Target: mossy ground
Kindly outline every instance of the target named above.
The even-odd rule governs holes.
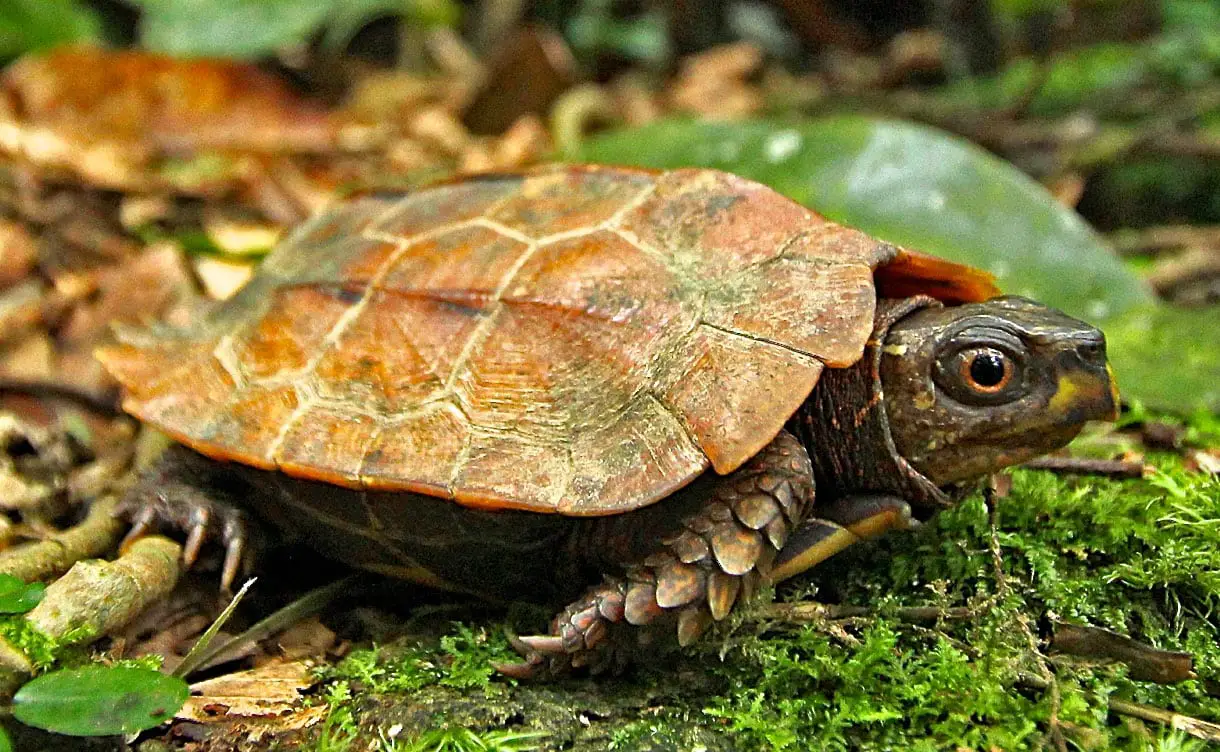
[[[511,657],[499,623],[439,621],[446,636],[433,643],[404,642],[354,653],[330,673],[325,689],[333,716],[311,742],[316,750],[356,749],[371,738],[385,750],[572,749],[1048,749],[1191,749],[1202,745],[1176,731],[1109,712],[1111,698],[1150,705],[1202,719],[1220,722],[1220,615],[1220,479],[1186,469],[1178,456],[1152,456],[1156,470],[1140,481],[1062,476],[1031,470],[1014,471],[1012,492],[989,509],[980,494],[941,514],[915,534],[897,535],[844,553],[795,586],[780,591],[779,601],[806,599],[871,607],[874,615],[803,624],[769,618],[764,606],[737,617],[731,629],[666,665],[641,668],[626,678],[520,685],[493,676],[491,662]],[[1055,621],[1105,627],[1163,649],[1191,652],[1197,678],[1167,686],[1131,679],[1123,665],[1054,654],[1048,647]],[[901,609],[912,606],[955,608],[951,618],[913,622]],[[1197,420],[1194,433],[1214,441],[1214,418]]]

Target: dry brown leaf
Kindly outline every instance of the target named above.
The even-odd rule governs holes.
[[[41,168],[62,170],[94,185],[125,190],[170,186],[187,192],[212,187],[174,179],[174,174],[154,170],[159,159],[197,155],[200,151],[278,154],[333,151],[339,129],[338,120],[319,106],[296,95],[281,80],[249,64],[216,60],[182,60],[149,53],[78,47],[25,57],[8,67],[0,79],[0,88],[10,103],[0,115],[0,151],[16,155]]]
[[[296,623],[281,634],[276,640],[276,644],[284,658],[291,660],[325,655],[337,642],[336,633],[324,625],[318,618],[314,616]]]
[[[4,290],[0,291],[0,343],[20,338],[42,322],[44,289],[41,282],[32,279]]]
[[[671,103],[676,109],[693,112],[710,118],[731,119],[746,117],[760,111],[764,104],[763,94],[747,80],[760,70],[763,60],[762,52],[757,46],[742,42],[714,48],[686,60],[670,88]]]
[[[1188,466],[1192,465],[1201,472],[1207,473],[1220,476],[1220,449],[1208,449],[1188,452],[1187,459]]]
[[[255,266],[250,260],[233,260],[208,256],[192,258],[192,263],[208,297],[217,300],[223,300],[230,297],[243,287],[253,274]]]
[[[35,267],[37,260],[37,245],[26,229],[19,223],[5,219],[0,219],[0,287],[11,285],[24,279]]]
[[[196,295],[191,277],[182,254],[173,243],[151,245],[144,252],[120,264],[94,272],[91,299],[76,306],[66,318],[59,332],[61,339],[68,343],[86,343],[91,345],[115,322],[137,324],[164,318],[176,304],[190,302]]]
[[[207,723],[251,722],[262,724],[273,722],[276,730],[300,728],[310,725],[323,717],[314,712],[317,708],[301,708],[301,693],[318,682],[312,672],[313,663],[309,661],[280,661],[276,660],[250,670],[235,673],[196,683],[191,686],[192,695],[176,715],[178,719]]]

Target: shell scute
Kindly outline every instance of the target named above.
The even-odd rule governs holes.
[[[412,319],[416,303],[381,290],[371,292],[366,303],[343,332],[342,347],[327,348],[313,369],[311,382],[317,395],[326,401],[363,406],[365,411],[387,416],[410,408],[443,389],[444,384],[435,365],[414,347],[414,334],[406,326]]]
[[[248,464],[265,469],[273,469],[275,465],[273,451],[280,438],[281,430],[292,418],[300,403],[299,395],[292,385],[276,387],[254,387],[240,391],[216,417],[198,439],[202,442],[219,448],[240,446],[245,449]]]
[[[429,404],[417,413],[385,421],[365,451],[360,470],[361,485],[370,489],[381,490],[404,489],[441,496],[448,495],[452,471],[470,440],[469,423],[452,402],[442,401]]]
[[[305,285],[280,288],[272,292],[269,310],[248,328],[233,335],[230,346],[244,378],[258,380],[274,378],[283,374],[303,371],[316,356],[325,352],[324,343],[339,321],[354,306],[351,297],[338,286]]]
[[[649,172],[620,170],[592,170],[584,171],[548,171],[526,177],[519,189],[486,215],[489,220],[534,239],[574,232],[586,232],[605,225],[652,188],[654,177]]]
[[[280,442],[272,447],[274,461],[279,468],[294,475],[334,483],[349,485],[358,483],[363,459],[379,426],[377,419],[348,410],[305,402],[282,427]]]
[[[372,215],[363,232],[370,236],[399,238],[404,240],[427,233],[441,231],[481,217],[498,204],[516,194],[520,188],[522,177],[517,175],[494,175],[457,182],[439,184],[429,189],[409,193],[397,201],[387,202],[385,210]]]

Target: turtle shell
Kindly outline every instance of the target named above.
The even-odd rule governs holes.
[[[99,356],[125,389],[124,409],[207,456],[352,488],[416,491],[472,506],[591,516],[628,511],[665,497],[710,467],[730,473],[769,442],[812,390],[822,370],[858,361],[871,331],[876,297],[926,293],[948,301],[982,300],[996,293],[987,274],[897,248],[825,219],[759,184],[718,171],[692,169],[661,173],[626,168],[555,166],[521,174],[475,176],[406,194],[365,196],[338,205],[299,228],[269,256],[246,288],[190,328],[126,332]]]

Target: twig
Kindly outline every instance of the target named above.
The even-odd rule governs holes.
[[[1162,650],[1101,627],[1068,623],[1056,620],[1053,624],[1052,650],[1063,654],[1087,658],[1119,661],[1129,666],[1129,677],[1139,680],[1168,684],[1195,678],[1192,654],[1187,652]]]
[[[1220,725],[1163,709],[1110,697],[1107,702],[1110,711],[1117,714],[1163,724],[1172,728],[1209,742],[1220,742]],[[1027,673],[1021,673],[1018,678],[1018,684],[1030,688],[1044,691],[1049,689],[1050,683],[1045,680]]]
[[[114,514],[118,499],[112,496],[105,496],[93,502],[85,519],[79,524],[44,540],[16,546],[0,552],[0,573],[9,574],[28,582],[48,579],[64,572],[81,559],[101,555],[117,544],[122,523]]]
[[[559,97],[551,109],[550,124],[552,139],[560,153],[571,153],[583,142],[587,131],[595,124],[613,122],[621,119],[613,98],[603,87],[591,84],[584,84],[572,88]]]
[[[1220,226],[1169,225],[1137,230],[1126,230],[1114,233],[1108,238],[1117,252],[1122,255],[1146,255],[1186,248],[1220,248]]]
[[[22,394],[45,399],[67,399],[78,403],[94,411],[110,417],[121,415],[116,392],[95,392],[72,384],[47,380],[30,380],[7,377],[0,377],[0,393]]]
[[[94,561],[79,561],[63,576],[48,586],[43,600],[25,616],[28,622],[45,635],[66,642],[78,642],[92,639],[126,624],[147,608],[149,604],[169,593],[176,583],[181,570],[179,564],[181,545],[162,536],[150,536],[138,540],[118,559],[112,562]]]
[[[791,603],[774,603],[759,609],[759,614],[764,618],[775,619],[795,623],[808,623],[883,615],[871,607],[819,603],[812,601]],[[928,606],[926,607],[906,607],[884,612],[903,620],[914,622],[969,619],[979,614],[978,610],[970,607],[952,607],[948,608]]]
[[[1133,461],[1050,456],[1035,459],[1023,464],[1022,467],[1066,474],[1075,474],[1098,475],[1119,478],[1134,479],[1143,477],[1146,469],[1144,463]]]
[[[1148,273],[1147,281],[1160,295],[1166,296],[1178,288],[1202,280],[1207,280],[1220,276],[1220,246],[1214,247],[1192,247],[1182,252],[1166,258],[1160,259]]]

